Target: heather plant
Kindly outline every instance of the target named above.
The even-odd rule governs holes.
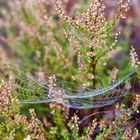
[[[16,139],[36,139],[45,140],[45,137],[43,133],[43,128],[41,123],[36,117],[36,115],[34,109],[30,109],[30,111],[31,119],[27,119],[27,117],[23,114],[20,113],[19,102],[17,99],[12,96],[12,92],[10,87],[8,83],[3,81],[1,81],[0,86],[0,102],[1,106],[0,113],[1,111],[0,119],[1,117],[0,134],[0,138],[3,139],[11,140]]]
[[[41,2],[37,0],[35,4],[30,5],[32,6],[27,6],[26,2],[21,2],[17,1],[13,2],[9,2],[9,6],[12,12],[5,15],[6,20],[5,22],[1,21],[2,26],[9,37],[5,42],[9,44],[9,46],[13,46],[12,49],[14,51],[15,55],[19,56],[24,69],[27,68],[30,70],[35,70],[49,74],[55,74],[56,76],[65,80],[69,80],[82,83],[84,87],[87,86],[94,88],[99,87],[105,84],[107,85],[111,79],[105,72],[108,60],[114,56],[121,48],[117,44],[117,36],[120,34],[113,32],[114,28],[118,22],[120,18],[124,18],[125,14],[128,9],[127,1],[120,1],[117,13],[114,19],[107,21],[104,13],[105,7],[103,2],[93,1],[89,6],[88,10],[86,11],[78,17],[72,17],[68,16],[61,8],[59,1],[54,1],[56,9],[59,15],[65,22],[60,21],[55,21],[55,15],[53,18],[48,15],[46,9],[47,5],[45,2]],[[109,71],[113,71],[116,69],[115,67]],[[64,27],[64,32],[63,30],[61,25],[65,26]],[[104,80],[99,79],[104,76]],[[21,13],[18,15],[15,13]],[[14,38],[14,42],[9,40],[13,40]],[[9,36],[9,31],[11,35]],[[5,13],[3,8],[4,15]],[[67,73],[64,72],[67,71]]]
[[[120,19],[125,18],[128,10],[128,4],[127,0],[120,0],[118,4],[118,8],[114,17],[111,21],[108,21],[105,16],[105,6],[103,1],[97,0],[92,0],[88,7],[85,9],[80,7],[80,9],[83,13],[79,15],[69,14],[63,10],[64,5],[58,0],[50,2],[55,7],[57,14],[53,11],[53,15],[49,15],[49,10],[48,3],[45,1],[36,0],[35,3],[15,0],[15,1],[4,3],[0,11],[2,16],[0,23],[0,27],[3,31],[0,35],[0,39],[3,43],[1,53],[6,52],[5,56],[0,59],[0,71],[2,80],[4,76],[7,82],[1,82],[0,91],[0,100],[1,120],[0,135],[2,139],[36,139],[40,140],[49,139],[81,139],[85,140],[93,138],[100,139],[112,139],[116,138],[121,139],[133,139],[138,136],[139,112],[139,96],[137,96],[130,107],[121,103],[115,106],[113,111],[115,115],[109,124],[102,116],[98,117],[91,122],[86,128],[81,130],[80,127],[83,122],[93,116],[96,116],[96,113],[83,118],[75,113],[70,114],[71,108],[93,108],[107,105],[108,102],[113,103],[119,98],[123,96],[125,92],[129,90],[123,85],[127,79],[132,78],[133,74],[136,76],[138,70],[131,73],[117,82],[115,82],[118,77],[119,70],[114,65],[108,68],[116,53],[120,51],[121,47],[117,44],[117,39],[120,33],[116,30],[116,26],[119,22]],[[130,56],[132,67],[138,68],[139,62],[137,54],[132,46],[130,50]],[[48,102],[48,105],[27,105],[30,103],[45,103]],[[6,59],[11,58],[13,66],[7,63]],[[111,86],[104,88],[101,87],[108,84],[112,84]],[[13,67],[15,63],[19,64],[18,68]],[[27,115],[27,108],[29,108],[30,115]],[[125,71],[131,67],[124,67]],[[36,108],[37,115],[32,107]],[[39,115],[43,111],[43,117]],[[91,94],[87,93],[91,90]],[[109,111],[102,111],[105,113]],[[24,70],[25,72],[19,72]],[[81,96],[86,97],[85,99]],[[21,75],[16,74],[21,73]],[[74,98],[71,97],[72,94]]]
[[[31,71],[32,70],[41,72],[49,74],[56,74],[61,78],[65,77],[69,77],[70,73],[66,73],[66,75],[61,75],[68,69],[73,69],[72,65],[70,60],[72,56],[67,53],[70,51],[62,32],[58,32],[57,23],[54,19],[48,16],[47,16],[45,7],[47,7],[45,3],[37,3],[32,5],[31,7],[27,6],[26,2],[15,1],[14,3],[12,2],[8,2],[8,6],[10,7],[12,12],[5,15],[6,19],[6,21],[2,21],[2,26],[6,34],[9,36],[7,40],[2,40],[12,48],[14,55],[20,58],[21,59],[18,60],[23,62],[19,62],[23,67],[24,71],[25,70]],[[60,39],[59,36],[63,36]],[[15,41],[11,41],[9,40],[14,40]],[[16,13],[20,13],[19,15]],[[16,10],[15,8],[16,5]]]
[[[71,17],[66,14],[62,9],[59,1],[55,0],[55,4],[57,12],[60,18],[71,26],[71,28],[66,30],[65,33],[70,43],[72,48],[73,48],[77,55],[77,67],[78,71],[76,75],[73,75],[73,79],[77,79],[83,81],[85,81],[85,85],[89,84],[90,85],[94,88],[99,87],[100,84],[102,84],[100,77],[104,77],[106,76],[103,71],[105,70],[105,66],[106,66],[109,59],[114,56],[115,53],[120,49],[117,45],[117,37],[120,33],[113,33],[113,30],[120,18],[125,18],[125,13],[128,9],[128,5],[127,1],[120,1],[117,13],[115,17],[115,18],[110,21],[106,21],[104,13],[105,7],[102,1],[94,0],[91,3],[87,11],[81,14],[80,17]],[[106,82],[107,85],[107,79],[105,82]]]

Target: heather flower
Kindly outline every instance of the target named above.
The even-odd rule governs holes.
[[[54,99],[54,101],[49,104],[49,106],[51,109],[51,114],[53,114],[57,113],[58,110],[61,110],[64,117],[67,118],[68,118],[69,111],[69,107],[65,105],[64,100],[63,102],[63,98],[64,90],[61,88],[56,86],[56,79],[55,75],[51,76],[50,75],[48,82],[49,92],[48,90],[49,94],[48,96],[50,99]],[[58,102],[55,102],[55,98],[56,100]],[[59,100],[61,101],[58,101]]]
[[[140,64],[136,51],[135,51],[134,47],[131,46],[130,53],[130,58],[132,67],[136,67],[134,68],[138,67],[139,63]]]
[[[32,136],[30,137],[35,138],[38,140],[46,140],[46,138],[45,138],[43,133],[42,133],[40,128],[38,127],[43,124],[36,118],[36,114],[34,110],[35,109],[30,109],[29,112],[30,110],[31,119],[28,124],[28,125],[26,129],[32,132],[33,132]]]
[[[105,10],[105,6],[103,2],[104,1],[95,0],[91,1],[91,3],[89,7],[85,12],[81,14],[81,17],[77,18],[78,17],[73,18],[66,14],[66,13],[63,9],[59,1],[60,0],[54,0],[56,10],[60,18],[67,23],[68,23],[72,26],[71,30],[65,32],[66,37],[70,43],[71,47],[73,48],[77,55],[76,54],[77,60],[77,69],[80,71],[71,77],[76,77],[76,74],[77,74],[77,77],[81,80],[86,80],[86,83],[90,81],[90,85],[95,89],[98,82],[97,79],[99,79],[99,75],[97,71],[97,70],[100,66],[103,67],[107,65],[107,61],[115,55],[119,50],[117,46],[117,39],[120,33],[113,33],[113,29],[115,25],[119,20],[119,18],[123,18],[128,10],[128,2],[125,0],[120,0],[118,6],[118,10],[116,15],[112,21],[107,21],[104,14]],[[93,78],[87,76],[91,74]],[[81,76],[84,75],[84,77]],[[110,42],[109,44],[107,43]]]
[[[94,133],[95,129],[97,126],[98,125],[97,120],[93,120],[92,123],[92,125],[87,128],[86,134],[86,138],[89,140],[90,139],[92,134]]]
[[[3,81],[1,81],[0,86],[0,112],[3,113],[7,112],[10,105],[11,103],[12,105],[15,101],[15,100],[12,96],[10,88],[8,83]]]
[[[72,119],[68,122],[68,126],[71,130],[74,129],[78,130],[79,128],[78,124],[79,122],[79,117],[75,114],[70,118]]]

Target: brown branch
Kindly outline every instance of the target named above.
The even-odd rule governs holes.
[[[92,60],[92,68],[93,72],[92,70],[93,78],[93,87],[95,90],[96,86],[96,64],[94,60],[95,60],[95,57],[93,57]]]
[[[115,110],[110,110],[108,111],[99,111],[91,114],[82,119],[78,124],[78,126],[82,124],[84,121],[93,116],[99,114],[103,114],[108,113],[112,111],[113,111]]]

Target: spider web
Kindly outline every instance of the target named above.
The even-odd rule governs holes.
[[[44,85],[38,82],[34,79],[27,77],[25,73],[23,72],[22,72],[13,79],[8,82],[13,92],[14,96],[15,96],[23,103],[30,104],[47,103],[54,102],[64,104],[68,106],[69,107],[79,109],[92,108],[96,108],[101,107],[115,103],[117,101],[130,91],[130,86],[127,86],[130,81],[131,80],[135,77],[137,73],[140,68],[137,68],[137,69],[126,75],[112,84],[102,88],[93,90],[92,89],[84,90],[82,89],[82,85],[72,82],[57,80],[55,81],[53,90],[52,94],[55,96],[51,97],[50,96],[50,88],[48,84],[48,80]],[[65,84],[66,82],[70,84],[72,84],[76,85],[79,89],[74,89],[70,87],[69,87]]]

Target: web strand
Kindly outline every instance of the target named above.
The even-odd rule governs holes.
[[[126,82],[129,82],[136,77],[137,73],[140,68],[137,68],[137,69],[128,74],[110,85],[99,89],[91,90],[93,89],[88,89],[88,91],[78,90],[74,90],[70,87],[66,87],[68,86],[63,83],[67,82],[68,84],[68,81],[64,81],[56,80],[54,84],[55,85],[53,89],[51,97],[49,96],[50,92],[50,88],[48,82],[48,81],[43,85],[38,82],[34,79],[27,77],[25,73],[23,72],[15,77],[14,79],[10,80],[9,79],[9,84],[12,89],[14,96],[15,96],[23,103],[30,104],[47,103],[54,102],[64,104],[68,106],[69,107],[78,109],[93,108],[97,108],[112,104],[119,100],[121,98],[127,93],[131,90],[126,86]],[[79,88],[83,86],[75,83],[75,86],[79,87]]]

